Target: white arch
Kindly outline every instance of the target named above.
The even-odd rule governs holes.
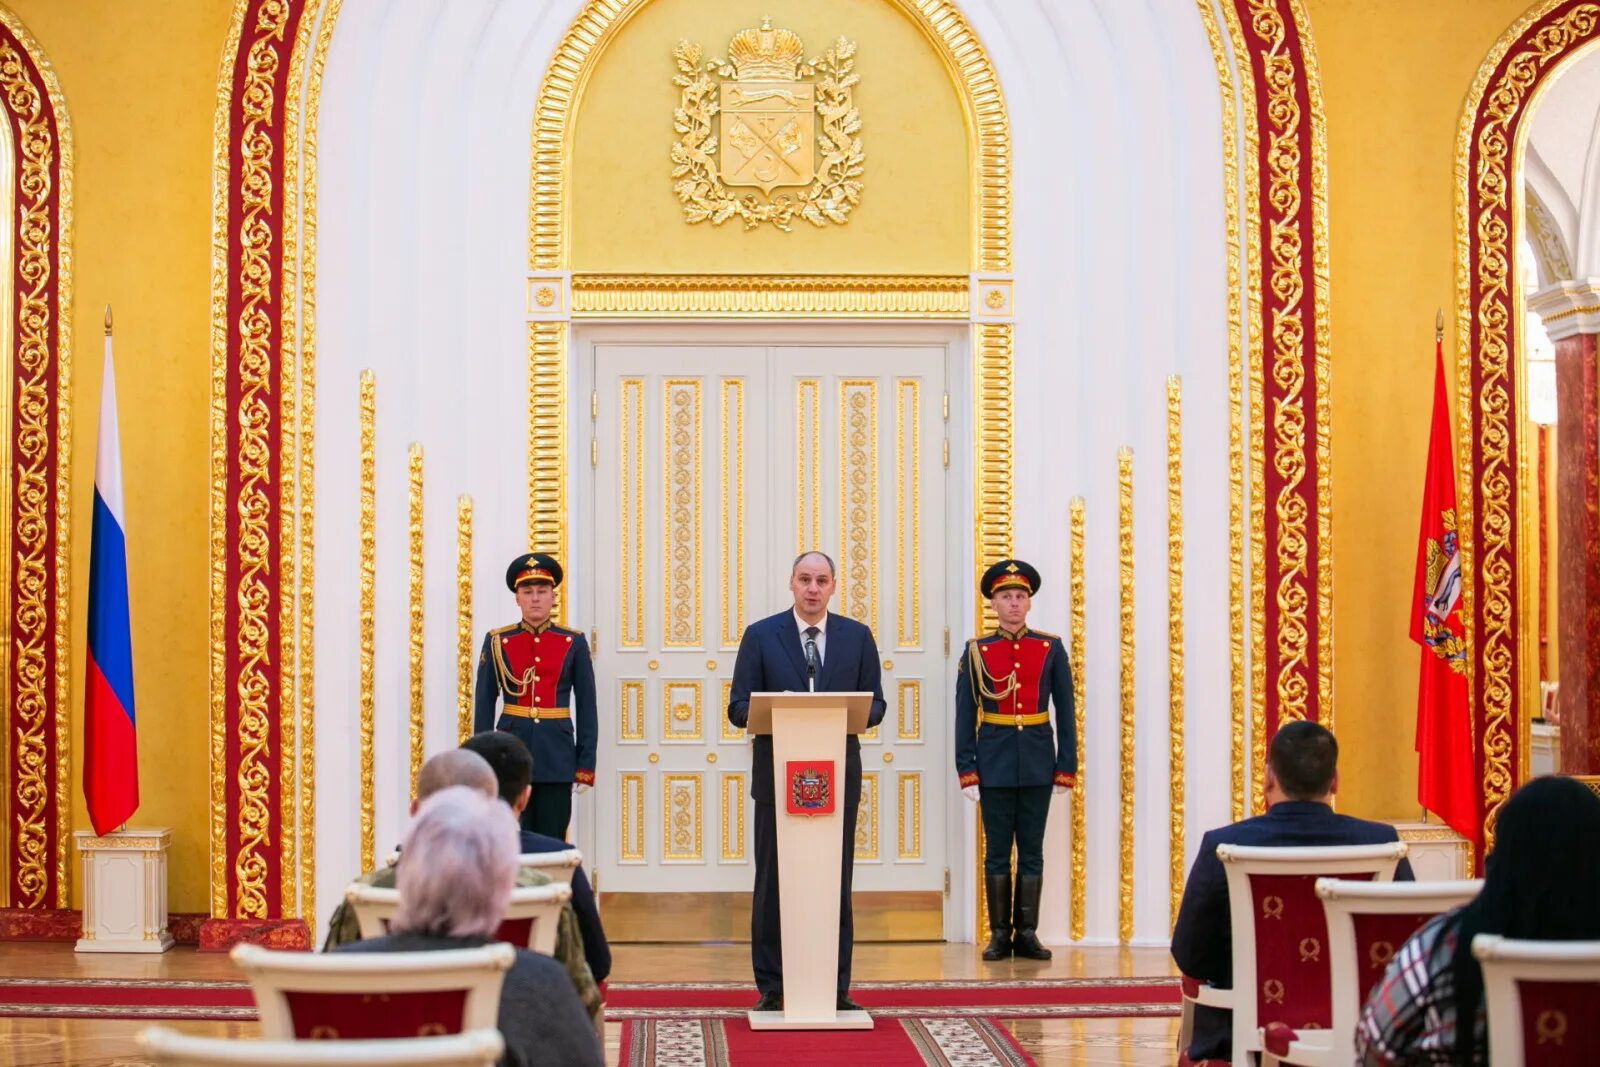
[[[1167,932],[1167,623],[1164,375],[1184,375],[1187,652],[1190,766],[1227,767],[1227,339],[1220,118],[1215,67],[1197,11],[1160,0],[972,0],[962,6],[1000,73],[1012,125],[1016,296],[1016,552],[1040,564],[1050,584],[1034,619],[1041,628],[1066,633],[1067,498],[1083,494],[1088,508],[1088,937],[1115,939],[1117,896],[1117,608],[1115,451],[1135,447],[1139,702],[1136,939],[1163,942]],[[378,848],[397,840],[404,820],[405,550],[387,531],[405,528],[404,447],[419,439],[427,452],[427,680],[430,750],[454,740],[454,498],[465,491],[476,499],[475,622],[480,630],[503,614],[499,569],[525,530],[525,335],[522,317],[531,118],[544,69],[582,0],[343,1],[322,88],[319,163],[317,514],[317,898],[325,917],[355,861],[355,593],[355,542],[356,373],[370,365],[379,374]],[[1045,939],[1066,940],[1066,810],[1051,818]],[[1191,775],[1187,814],[1190,856],[1202,829],[1227,820],[1227,775]],[[971,862],[951,868],[954,883],[970,894]]]

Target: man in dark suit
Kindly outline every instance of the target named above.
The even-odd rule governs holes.
[[[489,764],[497,779],[499,794],[519,817],[528,803],[533,766],[531,754],[519,738],[504,731],[488,730],[469,737],[461,747],[480,756]],[[604,984],[610,972],[611,956],[590,881],[581,866],[573,871],[571,904],[583,942],[585,958],[596,982]],[[526,854],[561,851],[573,847],[563,840],[523,829],[520,833],[520,852]]]
[[[1184,975],[1220,988],[1231,988],[1232,953],[1230,907],[1225,872],[1215,852],[1219,844],[1280,847],[1367,845],[1398,841],[1394,826],[1336,814],[1330,805],[1337,786],[1337,742],[1326,728],[1304,720],[1282,724],[1271,742],[1265,774],[1267,813],[1205,833],[1187,882],[1171,943],[1172,957]],[[1231,1012],[1196,1005],[1189,1060],[1231,1059]],[[1409,862],[1402,858],[1395,872],[1395,880],[1414,880]]]
[[[727,715],[733,726],[746,727],[751,693],[793,691],[871,692],[873,698],[868,726],[876,726],[885,715],[877,647],[869,626],[826,610],[835,588],[834,562],[822,552],[807,552],[795,559],[791,575],[792,608],[754,623],[745,630],[736,660]],[[772,737],[759,735],[752,738],[752,797],[754,801],[754,882],[751,925],[753,970],[760,997],[756,1011],[777,1011],[784,1006]],[[851,899],[854,843],[862,780],[859,741],[851,734],[846,745],[837,999],[838,1010],[861,1010],[848,996],[853,936]]]

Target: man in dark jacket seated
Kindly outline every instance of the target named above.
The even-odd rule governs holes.
[[[1187,882],[1171,943],[1172,957],[1184,975],[1219,988],[1231,988],[1232,972],[1231,918],[1226,875],[1216,852],[1218,844],[1285,847],[1369,845],[1398,841],[1394,826],[1336,814],[1330,805],[1337,786],[1337,741],[1327,729],[1312,722],[1292,721],[1281,726],[1272,739],[1265,776],[1267,813],[1205,833]],[[1195,1005],[1189,1060],[1231,1059],[1231,1012]],[[1402,858],[1395,872],[1395,880],[1414,880],[1409,862]]]
[[[519,817],[531,794],[532,757],[522,741],[510,733],[491,730],[470,736],[461,747],[480,755],[492,768],[499,783],[499,794]],[[573,871],[571,903],[583,941],[585,956],[595,981],[604,984],[610,972],[611,956],[591,884],[581,866]],[[572,848],[569,843],[553,837],[524,830],[520,834],[520,850],[525,854],[562,851]]]

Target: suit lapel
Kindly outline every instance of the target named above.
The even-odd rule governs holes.
[[[791,610],[776,618],[779,631],[779,640],[802,682],[802,689],[807,676],[805,656],[800,641],[794,614]],[[818,688],[822,688],[819,677]]]
[[[827,622],[826,650],[824,654],[822,668],[817,684],[818,691],[834,691],[832,681],[836,673],[836,666],[841,660],[841,654],[845,649],[844,627],[840,625],[842,616],[829,612]]]

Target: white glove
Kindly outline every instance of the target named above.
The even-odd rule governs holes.
[[[1053,794],[1058,795],[1064,794],[1068,791],[1068,787],[1060,784],[1055,784],[1053,787]]]
[[[969,801],[976,802],[980,801],[980,787],[977,785],[971,785],[962,788],[962,793]]]
[[[574,784],[574,793],[580,795],[588,791],[592,787],[588,784],[579,782]]]

